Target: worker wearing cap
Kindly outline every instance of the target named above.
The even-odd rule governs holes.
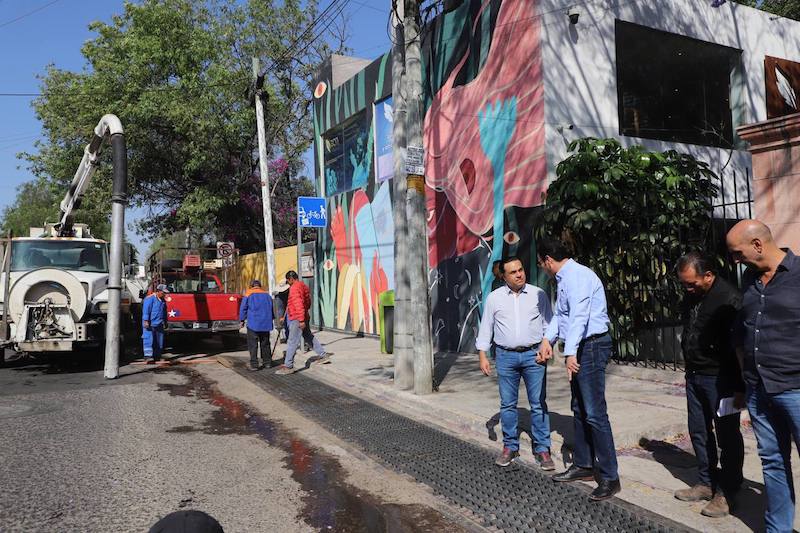
[[[167,316],[167,308],[165,298],[165,294],[169,292],[166,285],[158,284],[154,293],[146,297],[143,302],[142,319],[142,328],[143,352],[145,360],[147,364],[154,364],[156,359],[161,355],[164,344],[164,328]]]

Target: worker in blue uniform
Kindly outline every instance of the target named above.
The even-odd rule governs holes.
[[[156,359],[160,357],[164,346],[164,328],[166,324],[167,316],[167,307],[165,299],[165,294],[169,292],[166,285],[159,284],[154,293],[146,297],[143,303],[142,318],[143,333],[142,331],[143,349],[144,357],[147,364],[154,364]]]
[[[270,333],[273,329],[273,300],[269,293],[262,288],[259,280],[252,280],[249,290],[245,294],[240,307],[240,319],[242,327],[247,326],[247,339],[250,356],[249,370],[258,370],[264,366],[272,366],[271,351],[269,347],[270,343]],[[258,362],[258,357],[259,347],[261,352],[262,366]]]

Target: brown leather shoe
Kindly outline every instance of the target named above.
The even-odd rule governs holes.
[[[549,451],[539,452],[534,454],[534,460],[541,470],[546,471],[551,471],[555,470],[555,465],[553,460]]]
[[[714,518],[720,518],[728,515],[730,511],[729,505],[727,499],[722,491],[718,491],[707,505],[701,510],[701,515]]]
[[[495,462],[496,465],[502,467],[506,467],[510,465],[519,455],[518,450],[512,450],[504,446],[502,453],[498,457]]]
[[[702,484],[698,484],[686,489],[682,489],[675,491],[674,496],[677,499],[682,501],[693,502],[703,500],[711,500],[713,495],[711,487]]]

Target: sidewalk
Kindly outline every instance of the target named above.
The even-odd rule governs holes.
[[[744,471],[746,482],[731,516],[721,519],[709,519],[698,514],[705,502],[693,504],[677,501],[672,495],[673,491],[696,483],[696,471],[690,442],[686,436],[686,406],[683,375],[680,371],[649,369],[609,364],[607,380],[608,409],[617,448],[623,491],[620,498],[702,531],[728,532],[762,530],[764,509],[763,480],[754,437],[745,413],[743,420],[746,454]],[[499,396],[495,377],[485,377],[477,369],[477,355],[452,353],[436,356],[435,381],[440,384],[437,392],[426,396],[415,396],[412,392],[396,390],[393,386],[392,355],[380,354],[379,340],[329,332],[320,332],[317,337],[334,354],[332,363],[304,370],[310,376],[399,413],[424,422],[499,452],[502,446],[502,434],[499,421]],[[553,362],[548,370],[547,399],[550,415],[554,458],[559,468],[570,461],[570,444],[572,440],[572,422],[569,385],[565,371],[559,362]],[[521,387],[520,398],[523,460],[532,462],[529,413],[524,387]],[[302,368],[306,359],[315,353],[297,355],[296,368]],[[248,358],[245,351],[228,354],[237,358]],[[285,344],[276,349],[275,358],[281,357]],[[800,476],[796,475],[795,482],[800,484]]]

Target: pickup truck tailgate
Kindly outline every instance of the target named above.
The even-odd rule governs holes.
[[[237,294],[219,294],[199,293],[195,294],[183,293],[171,293],[167,297],[168,322],[199,321],[239,321],[239,307],[241,296]]]

